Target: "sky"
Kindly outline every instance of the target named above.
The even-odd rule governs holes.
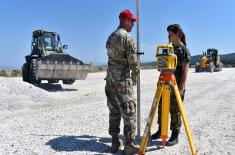
[[[2,0],[0,6],[0,43],[1,47],[0,52],[0,67],[7,67],[20,68],[25,61],[24,56],[30,53],[31,47],[31,43],[32,31],[42,28],[59,33],[63,44],[69,45],[67,53],[88,63],[99,65],[107,63],[107,51],[105,45],[107,38],[119,25],[119,20],[118,16],[120,12],[125,9],[130,9],[136,14],[136,0]],[[221,54],[223,54],[235,52],[235,46],[234,42],[235,34],[235,0],[154,0],[140,0],[140,41],[141,51],[145,53],[141,58],[142,62],[154,61],[156,45],[168,42],[166,29],[168,25],[176,23],[180,24],[184,32],[186,33],[187,45],[192,55],[200,54],[208,48],[217,48]],[[131,34],[136,41],[136,25]]]

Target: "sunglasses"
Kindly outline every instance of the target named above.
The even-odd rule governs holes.
[[[127,18],[128,21],[133,23],[136,22],[132,19],[131,18]]]

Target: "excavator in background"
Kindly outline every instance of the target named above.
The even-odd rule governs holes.
[[[211,49],[207,49],[207,52],[203,52],[203,54],[200,58],[200,64],[198,61],[195,66],[195,71],[198,72],[217,72],[222,71],[223,65],[221,61],[220,57],[218,53],[218,50],[214,48],[209,48]]]
[[[90,69],[90,65],[84,63],[80,60],[73,57],[65,53],[65,49],[67,49],[69,45],[61,45],[60,37],[58,33],[45,30],[41,30],[37,30],[32,33],[31,54],[26,56],[25,57],[26,61],[23,65],[22,70],[23,77],[23,81],[28,82],[34,84],[40,84],[42,80],[46,80],[50,83],[58,83],[61,79],[64,84],[73,84],[77,80],[85,80]]]

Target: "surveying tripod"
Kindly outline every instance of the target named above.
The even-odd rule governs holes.
[[[140,147],[138,154],[140,155],[144,155],[145,154],[146,146],[147,148],[149,138],[151,134],[151,129],[153,124],[154,118],[156,114],[160,99],[162,96],[162,105],[161,126],[161,135],[162,141],[163,147],[164,145],[165,147],[168,136],[168,129],[170,102],[170,96],[172,89],[175,94],[177,102],[182,118],[185,129],[191,149],[192,155],[197,155],[197,153],[189,126],[185,111],[183,106],[182,101],[176,81],[176,79],[174,73],[177,63],[177,57],[174,53],[174,49],[172,45],[171,44],[167,44],[165,45],[161,45],[157,47],[157,67],[160,72],[160,76],[157,84],[157,88],[149,115],[144,132],[141,142]]]

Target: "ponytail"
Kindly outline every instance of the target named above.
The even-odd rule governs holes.
[[[187,46],[186,42],[186,38],[185,34],[181,29],[180,41],[186,46]]]

